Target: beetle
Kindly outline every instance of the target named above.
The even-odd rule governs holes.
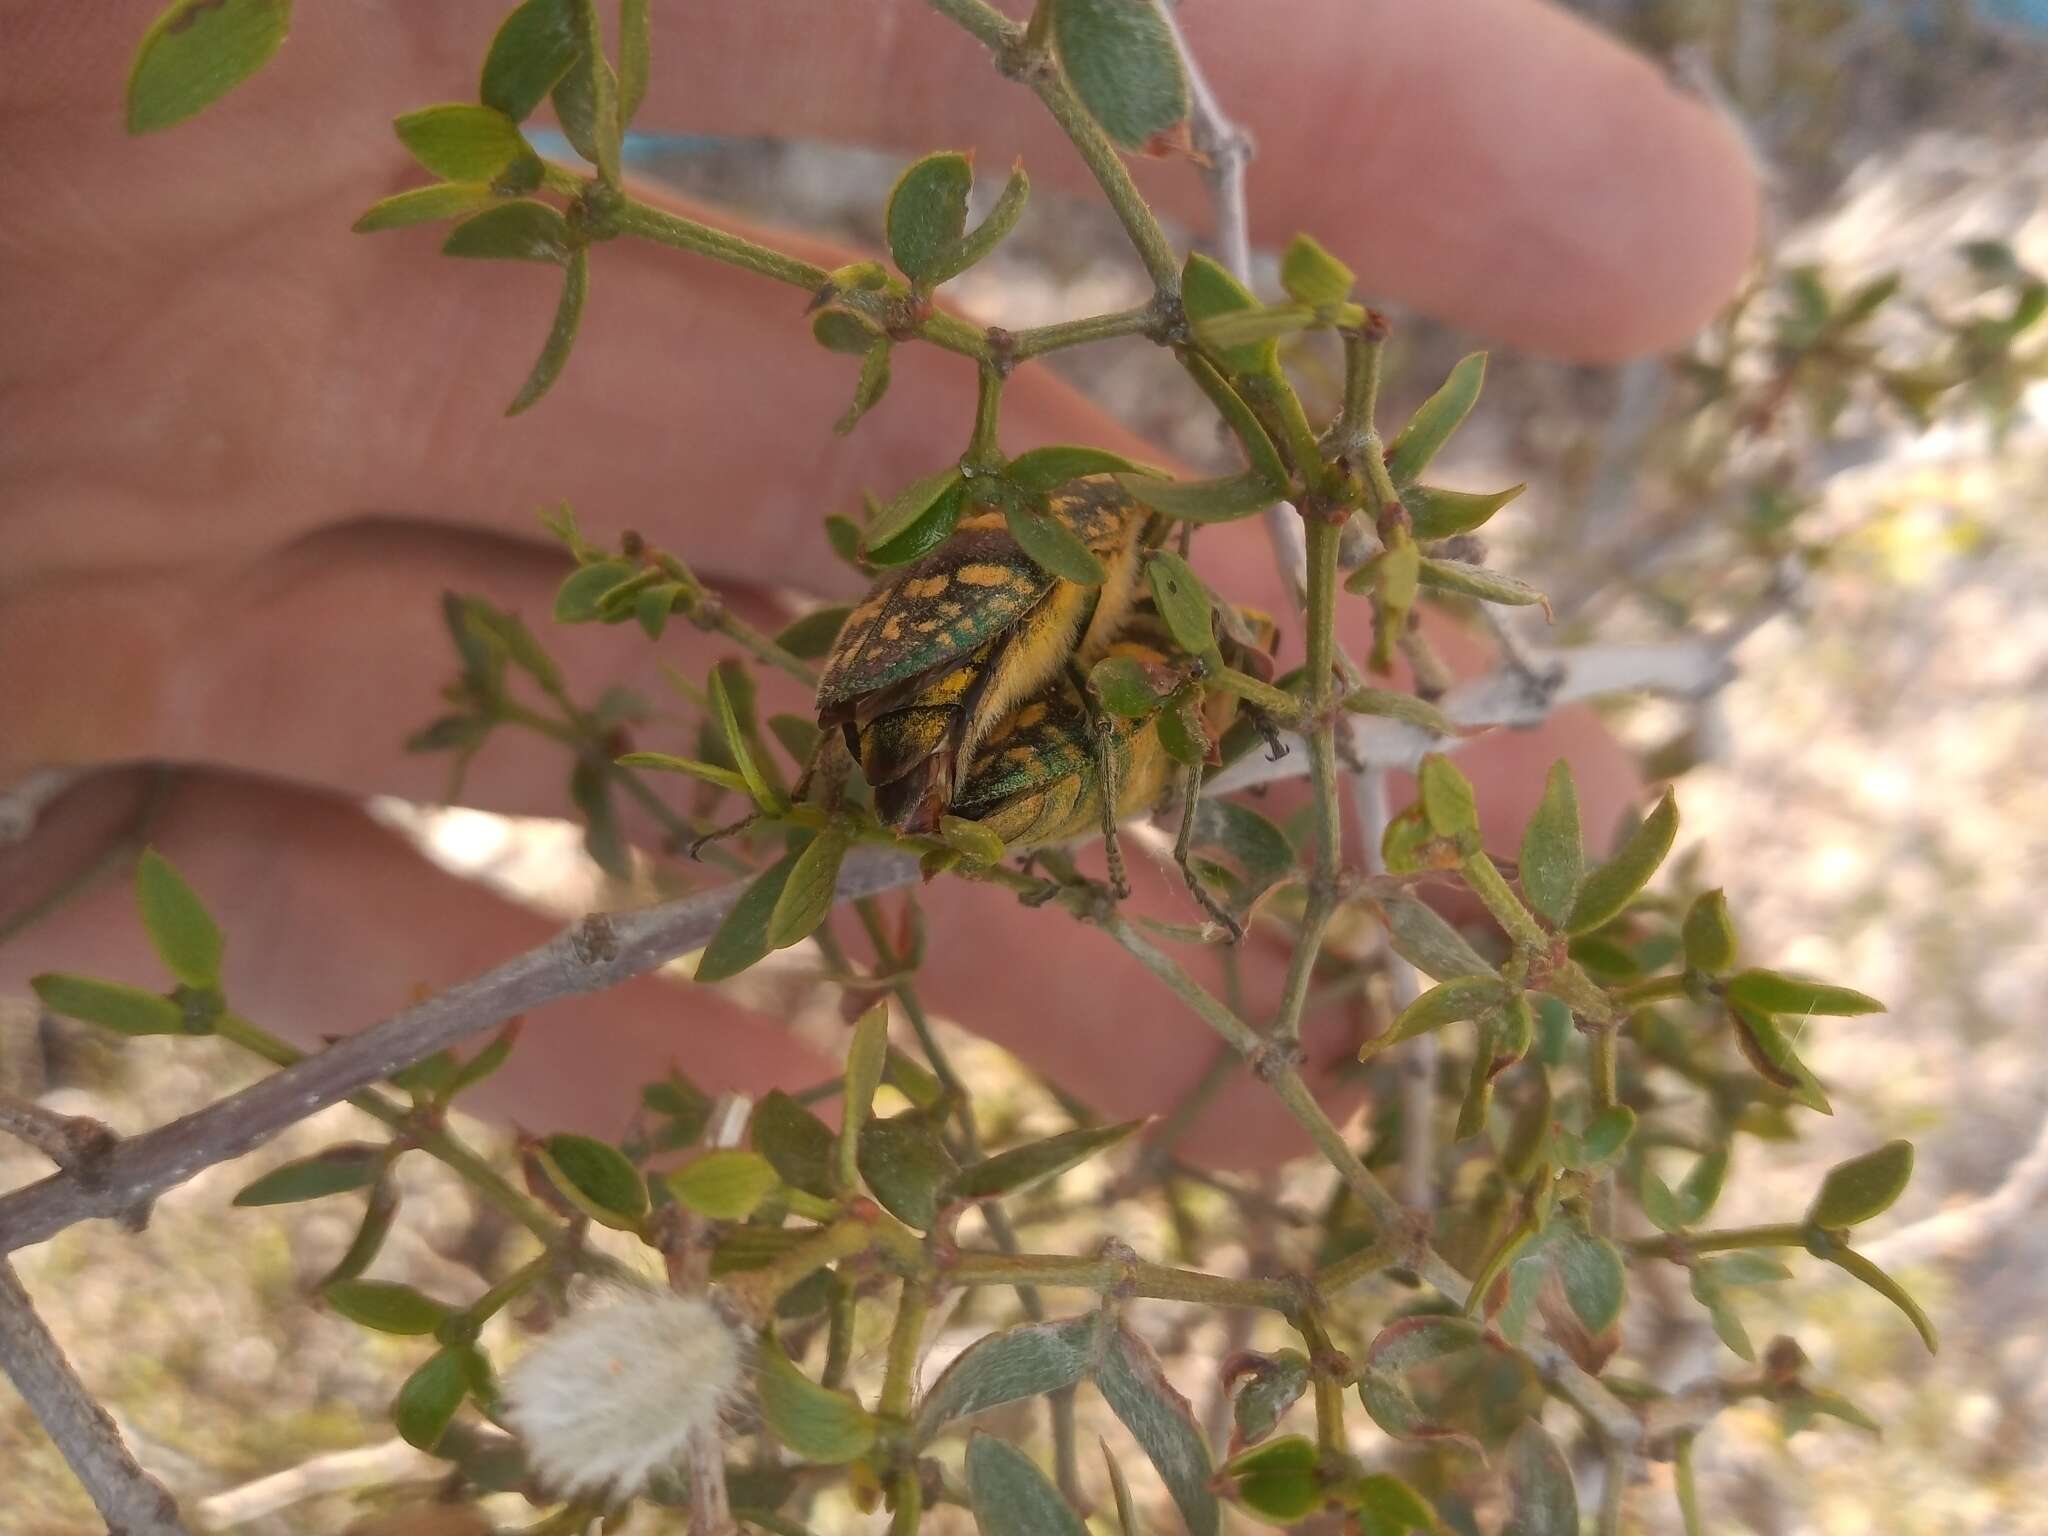
[[[839,733],[873,789],[877,817],[904,833],[927,833],[936,827],[984,736],[996,722],[1041,691],[1069,662],[1085,668],[1104,655],[1132,608],[1138,573],[1137,550],[1150,515],[1110,480],[1075,481],[1050,496],[1047,513],[1079,538],[1103,564],[1108,578],[1096,587],[1054,576],[1032,560],[1012,536],[1000,509],[973,513],[938,548],[886,577],[849,615],[828,658],[816,695],[819,727]]]
[[[1139,717],[1110,715],[1091,703],[1071,671],[990,726],[947,809],[951,815],[978,823],[1013,848],[1024,850],[1064,842],[1098,827],[1105,831],[1113,884],[1122,885],[1113,827],[1116,823],[1148,811],[1162,799],[1182,766],[1161,735],[1163,714],[1177,705],[1163,697],[1160,709]],[[1105,650],[1105,656],[1126,656],[1168,683],[1174,695],[1196,688],[1201,729],[1210,744],[1220,742],[1238,715],[1239,699],[1224,689],[1200,689],[1200,662],[1176,645],[1148,601],[1137,605],[1125,629]],[[1189,862],[1188,845],[1200,780],[1199,769],[1190,771],[1176,861],[1194,897],[1236,937],[1242,926],[1208,893]],[[1253,645],[1225,636],[1222,649],[1230,665],[1269,671],[1263,652],[1273,644],[1275,627],[1266,615],[1240,610],[1241,630]]]

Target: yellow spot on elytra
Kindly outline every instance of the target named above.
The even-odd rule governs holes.
[[[1022,764],[1030,763],[1035,757],[1034,750],[1027,746],[1020,746],[1007,749],[1003,755],[1005,760]]]
[[[913,628],[917,634],[928,635],[941,628],[944,621],[938,618],[933,618],[914,622]]]
[[[943,572],[929,577],[909,580],[903,588],[905,595],[912,598],[923,599],[937,596],[945,591],[950,583],[950,577]]]
[[[881,633],[884,639],[892,641],[899,639],[901,635],[902,623],[900,616],[891,616],[883,626]]]
[[[958,618],[964,610],[960,603],[952,601],[947,601],[939,605],[938,611],[943,619],[950,620]]]
[[[1043,720],[1048,712],[1047,707],[1043,702],[1036,702],[1026,707],[1018,713],[1014,720],[1014,729],[1027,729]]]
[[[996,587],[1009,584],[1012,579],[1012,572],[1004,566],[984,563],[977,563],[961,567],[957,573],[958,579],[964,583],[980,587]]]

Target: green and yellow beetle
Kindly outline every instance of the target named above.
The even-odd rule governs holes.
[[[1080,539],[1109,573],[1099,587],[1054,577],[1032,560],[1012,537],[1000,510],[972,514],[935,550],[888,576],[851,612],[827,660],[817,695],[817,718],[823,730],[839,730],[873,790],[879,819],[903,832],[929,833],[947,810],[963,775],[991,726],[1044,690],[1070,661],[1084,669],[1106,653],[1131,611],[1145,511],[1107,479],[1074,482],[1051,496],[1048,513]]]
[[[1163,710],[1137,718],[1107,714],[1089,705],[1071,681],[1064,678],[990,727],[948,808],[951,814],[981,824],[1012,848],[1025,849],[1063,842],[1103,825],[1104,768],[1113,780],[1116,822],[1144,813],[1162,800],[1180,765],[1160,737]],[[1149,603],[1138,608],[1124,631],[1105,649],[1105,655],[1127,657],[1160,679],[1197,679],[1196,660],[1177,647]],[[1200,696],[1200,721],[1210,743],[1221,741],[1236,717],[1239,700],[1231,693],[1211,689]],[[1270,643],[1272,625],[1260,614],[1249,619],[1263,643]],[[1108,734],[1107,757],[1100,740]]]

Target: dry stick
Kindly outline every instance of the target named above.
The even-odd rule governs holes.
[[[88,1117],[66,1116],[0,1090],[0,1131],[36,1148],[63,1170],[80,1171],[111,1149],[118,1137],[105,1125]]]
[[[1438,1033],[1429,1031],[1406,1043],[1401,1060],[1401,1199],[1411,1210],[1428,1214],[1436,1204],[1434,1131],[1440,1046]],[[1354,793],[1364,846],[1366,871],[1370,875],[1386,874],[1382,843],[1390,815],[1385,771],[1372,770],[1354,775]],[[1415,969],[1388,946],[1383,950],[1390,1006],[1396,1016],[1420,995]]]
[[[0,1365],[53,1440],[106,1523],[111,1536],[188,1536],[171,1495],[135,1462],[112,1420],[84,1388],[38,1314],[12,1266],[0,1259]]]

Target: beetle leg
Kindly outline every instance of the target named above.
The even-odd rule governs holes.
[[[688,855],[693,861],[701,858],[702,850],[712,844],[744,831],[760,819],[760,813],[755,811],[727,825],[713,829],[694,840],[689,846]]]
[[[822,733],[791,792],[792,803],[801,804],[811,801],[813,786],[817,789],[817,803],[827,810],[837,810],[844,804],[844,788],[852,770],[853,760],[839,731],[827,731]]]
[[[1191,862],[1191,841],[1200,799],[1203,770],[1200,764],[1187,767],[1181,821],[1173,855],[1191,894],[1202,909],[1228,932],[1232,944],[1240,942],[1244,935],[1243,926],[1206,888]]]

